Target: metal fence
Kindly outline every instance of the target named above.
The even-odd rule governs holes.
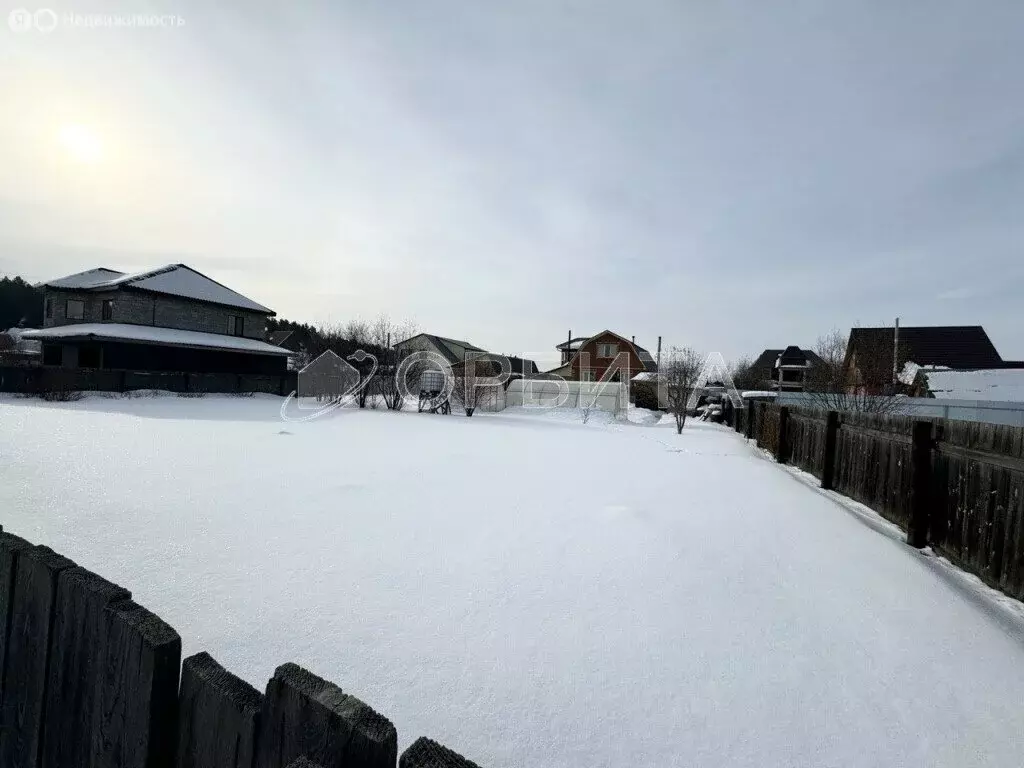
[[[910,417],[919,418],[978,422],[1010,426],[1024,427],[1024,402],[899,397],[896,413]],[[780,405],[816,408],[815,395],[807,393],[791,392],[778,394],[774,401]]]

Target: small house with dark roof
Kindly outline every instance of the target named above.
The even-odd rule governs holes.
[[[767,391],[776,391],[797,392],[804,391],[809,381],[814,368],[821,363],[820,357],[812,351],[792,345],[782,349],[765,349],[750,368],[758,382],[757,386]]]
[[[503,355],[489,352],[469,342],[427,333],[420,333],[393,345],[396,350],[403,354],[418,351],[426,351],[435,353],[445,360],[448,365],[455,367],[464,364],[468,359],[482,363],[488,361],[493,362],[491,375],[498,375],[502,369],[510,370],[509,381],[536,374],[538,369],[534,361],[514,356]],[[506,359],[510,365],[506,369],[500,358]]]
[[[203,373],[284,374],[289,351],[264,341],[267,321],[274,311],[183,264],[174,264],[130,275],[101,267],[43,283],[44,328],[23,333],[25,339],[41,342],[43,365],[68,367],[161,372]]]
[[[650,352],[635,342],[609,330],[605,330],[590,337],[572,337],[571,332],[567,341],[555,346],[562,354],[562,365],[546,373],[571,381],[599,381],[614,364],[620,353],[626,354],[625,371],[612,373],[611,381],[629,381],[642,372],[656,373],[658,369],[656,361]]]
[[[1012,363],[1004,362],[982,326],[933,326],[928,327],[899,327],[897,336],[895,327],[853,328],[850,333],[844,364],[845,376],[850,386],[871,393],[880,392],[894,383],[894,368],[898,374],[908,362],[918,366],[967,371],[1013,367]]]

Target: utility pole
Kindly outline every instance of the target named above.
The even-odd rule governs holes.
[[[892,382],[894,389],[898,382],[899,368],[898,356],[899,346],[899,339],[900,321],[899,317],[896,317],[894,327],[893,367],[892,378]]]

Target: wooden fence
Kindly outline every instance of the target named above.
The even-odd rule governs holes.
[[[173,628],[131,599],[131,594],[47,548],[34,545],[0,529],[0,767],[15,768],[395,768],[397,757],[397,731],[389,720],[337,686],[292,663],[278,667],[263,694],[219,665],[207,652],[181,660],[181,638]],[[474,768],[475,764],[428,739],[420,739],[406,750],[398,764],[404,768]]]
[[[841,413],[761,403],[750,403],[743,418],[733,426],[781,461],[790,463],[818,477],[825,489],[832,489],[867,505],[907,531],[908,544],[919,547],[929,546],[994,587],[1018,599],[1024,599],[1024,428],[963,421],[922,420],[904,416],[889,416],[857,412]]]
[[[55,392],[124,392],[136,390],[161,390],[179,393],[264,393],[285,396],[297,389],[297,373],[274,374],[187,373],[94,369],[73,369],[49,366],[1,366],[0,371],[0,392],[40,395]]]

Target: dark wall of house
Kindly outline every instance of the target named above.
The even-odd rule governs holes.
[[[95,323],[106,322],[153,326],[227,335],[233,327],[233,316],[244,317],[242,336],[261,340],[264,336],[268,318],[265,314],[248,310],[221,306],[167,295],[129,289],[97,292],[46,289],[44,300],[44,327],[50,327],[81,323]],[[83,301],[83,318],[75,319],[67,316],[67,304],[69,300]],[[103,300],[110,300],[110,319],[103,320]]]
[[[101,361],[101,368],[140,371],[219,373],[281,374],[286,373],[286,357],[153,345],[104,342],[78,345],[63,343],[63,364],[67,364],[69,357],[78,361],[77,367],[92,367],[96,361]],[[62,364],[55,359],[50,349],[59,345],[46,345],[44,356],[48,364]]]

